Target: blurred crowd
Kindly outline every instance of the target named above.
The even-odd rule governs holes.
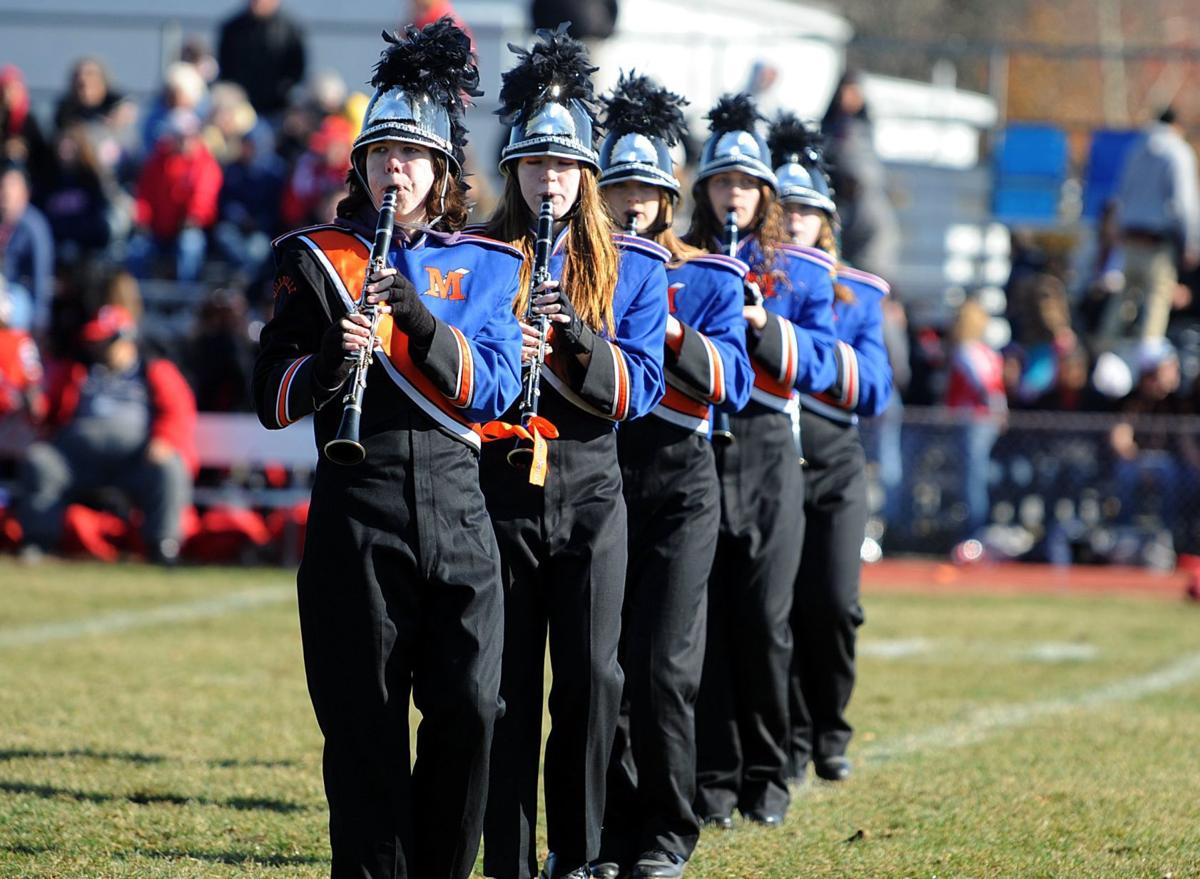
[[[258,331],[271,310],[271,240],[283,231],[331,219],[344,190],[351,145],[368,101],[334,73],[309,69],[304,29],[277,0],[251,0],[220,26],[215,48],[196,36],[186,38],[152,99],[138,103],[124,94],[99,57],[78,58],[53,105],[36,112],[19,68],[0,66],[0,448],[14,449],[12,420],[47,427],[45,385],[62,363],[97,366],[97,344],[84,338],[103,307],[121,308],[144,361],[160,358],[175,365],[201,411],[248,411],[248,379]],[[962,413],[964,481],[969,533],[988,519],[987,461],[1012,409],[1119,413],[1107,450],[1120,462],[1122,491],[1133,494],[1151,477],[1181,498],[1200,485],[1200,450],[1184,433],[1143,430],[1136,417],[1147,414],[1190,415],[1200,411],[1200,332],[1178,329],[1200,321],[1200,302],[1192,296],[1200,253],[1200,203],[1194,157],[1169,109],[1145,134],[1098,229],[1093,261],[1082,270],[1029,232],[1013,231],[1012,270],[1000,304],[967,297],[948,326],[909,326],[901,288],[885,303],[886,332],[899,394],[888,418],[897,424],[905,404],[944,405]],[[821,123],[841,218],[844,257],[860,267],[889,278],[898,263],[900,236],[860,79],[852,70],[840,82]],[[530,9],[535,27],[574,19],[574,30],[600,53],[616,22],[616,2],[534,0]],[[468,154],[477,218],[490,210],[488,158]],[[447,0],[412,0],[405,20],[421,25],[447,14],[466,27]],[[898,438],[880,450],[879,467],[885,487],[901,484]],[[770,88],[756,65],[748,89]],[[185,320],[165,320],[163,314],[182,305]]]

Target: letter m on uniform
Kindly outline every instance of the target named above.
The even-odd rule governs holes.
[[[440,268],[428,266],[425,269],[429,280],[429,285],[422,295],[451,300],[462,300],[466,298],[461,289],[462,278],[469,273],[468,269],[461,268],[452,270],[444,276]]]

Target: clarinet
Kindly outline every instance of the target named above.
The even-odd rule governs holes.
[[[533,302],[537,288],[551,279],[549,267],[551,249],[553,241],[553,223],[552,198],[546,195],[541,202],[537,223],[534,255],[527,306],[524,318],[525,323],[533,324],[536,320],[538,339],[536,352],[527,365],[523,377],[522,395],[519,406],[522,427],[528,429],[531,420],[538,416],[541,372],[544,365],[549,327],[548,315],[535,315]],[[518,469],[531,467],[533,462],[533,448],[519,440],[517,446],[508,453],[507,460],[510,465]]]
[[[343,465],[360,464],[366,458],[366,450],[360,441],[360,420],[369,367],[372,363],[380,312],[376,305],[367,303],[366,287],[370,276],[386,266],[392,239],[394,219],[397,200],[397,187],[390,187],[384,192],[379,212],[376,230],[357,311],[370,320],[370,333],[365,346],[347,357],[354,361],[346,394],[343,399],[343,415],[335,438],[325,444],[324,453],[332,462]]]
[[[723,411],[716,411],[716,422],[714,426],[712,440],[715,445],[725,447],[732,445],[735,441],[728,413]],[[725,221],[725,239],[727,255],[733,258],[737,257],[739,231],[736,220],[736,213],[733,209],[727,213]],[[754,301],[751,292],[751,288],[747,287],[745,298],[745,304],[761,304],[761,296],[758,297],[758,301]]]
[[[637,220],[637,216],[636,212],[631,211],[626,214],[626,218],[625,234],[632,237],[638,237]]]

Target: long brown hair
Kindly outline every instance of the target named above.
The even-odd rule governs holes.
[[[653,241],[666,248],[672,255],[669,268],[677,268],[696,256],[703,255],[706,251],[686,243],[676,234],[673,227],[674,219],[674,201],[665,189],[657,188],[659,211],[654,223],[639,235]],[[623,218],[613,216],[613,223],[623,228]]]
[[[855,304],[856,298],[851,289],[837,280],[837,270],[842,265],[838,248],[836,234],[828,214],[821,212],[821,226],[817,241],[816,247],[829,255],[834,261],[835,265],[830,274],[833,282],[833,287],[836,300],[851,304]]]
[[[579,316],[593,330],[605,330],[611,335],[615,333],[613,298],[618,276],[619,254],[612,238],[614,227],[601,196],[595,173],[590,167],[581,166],[579,191],[575,205],[570,215],[561,285]],[[506,178],[504,191],[495,211],[483,230],[485,235],[507,243],[521,251],[525,258],[521,271],[521,283],[513,304],[515,314],[522,317],[527,309],[534,244],[530,228],[532,217],[524,198],[514,169]]]
[[[761,260],[750,268],[759,275],[769,275],[785,288],[790,288],[791,282],[786,272],[777,266],[776,253],[777,247],[787,241],[782,207],[768,183],[759,181],[760,201],[753,223],[753,230],[757,236]],[[722,241],[724,234],[723,223],[718,218],[709,196],[706,181],[701,181],[693,190],[695,201],[690,227],[684,239],[688,244],[708,250],[714,241]]]
[[[464,190],[449,172],[447,159],[440,153],[430,149],[434,175],[433,183],[426,197],[424,205],[427,222],[433,218],[439,217],[434,227],[444,231],[453,232],[461,230],[466,224],[469,208]],[[347,175],[348,194],[337,203],[336,217],[350,219],[366,206],[371,204],[367,191],[352,166]],[[445,189],[444,200],[442,196],[443,185]]]

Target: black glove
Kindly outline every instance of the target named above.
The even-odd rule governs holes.
[[[557,289],[546,293],[557,293],[558,297],[555,301],[534,309],[535,314],[543,314],[543,309],[558,305],[557,314],[566,316],[569,320],[565,321],[552,320],[558,342],[573,354],[591,354],[595,343],[595,332],[581,320],[564,291]]]
[[[436,326],[436,319],[424,304],[411,281],[402,274],[396,274],[394,283],[385,291],[391,308],[393,321],[396,327],[406,333],[411,344],[427,350],[432,341]]]
[[[340,317],[325,331],[322,337],[320,347],[313,360],[313,378],[323,390],[333,390],[339,388],[349,376],[355,361],[348,357],[348,353],[343,347],[343,331]]]

